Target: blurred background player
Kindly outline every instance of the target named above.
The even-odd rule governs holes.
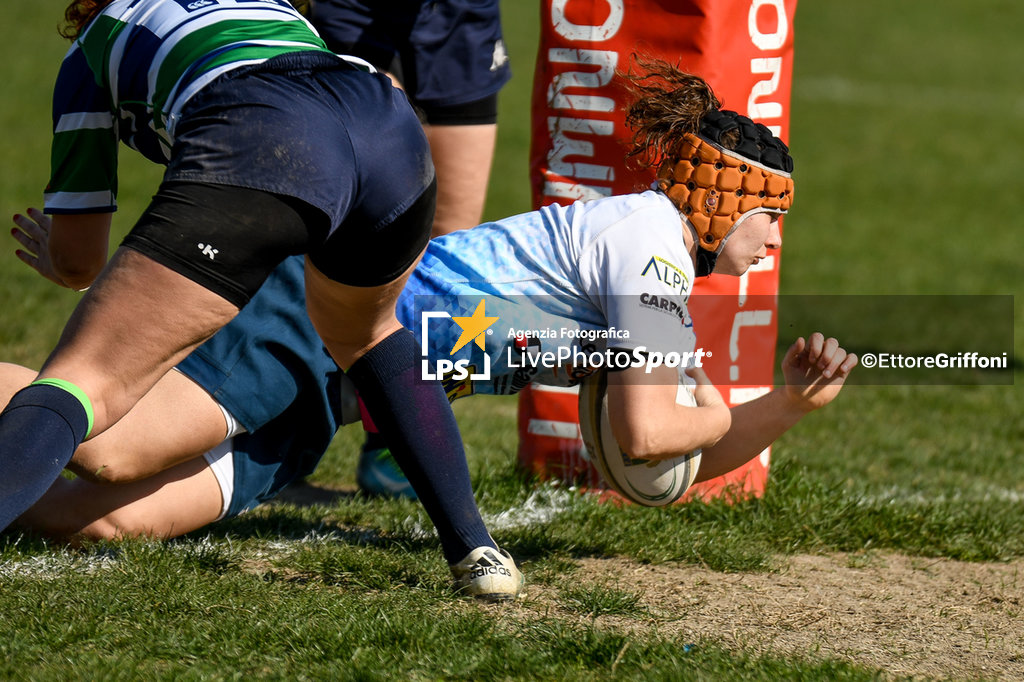
[[[512,75],[502,35],[498,0],[392,0],[383,3],[370,0],[318,0],[311,2],[310,18],[329,48],[336,53],[357,56],[389,75],[406,93],[420,115],[430,146],[438,181],[438,200],[433,226],[433,237],[479,224],[482,216],[497,135],[497,93]]]
[[[478,225],[482,217],[497,136],[497,93],[512,75],[502,35],[498,0],[389,0],[316,0],[308,3],[308,15],[327,45],[335,53],[358,56],[389,75],[398,86],[404,89],[420,116],[430,147],[437,176],[437,204],[432,233],[434,237]],[[414,498],[415,494],[378,433],[369,432],[357,468],[357,483],[366,492]]]

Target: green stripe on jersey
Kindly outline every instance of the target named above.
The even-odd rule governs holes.
[[[112,128],[101,129],[89,128],[57,133],[54,135],[51,150],[51,178],[48,191],[61,192],[75,192],[110,191],[116,195],[117,185],[117,159],[118,141]]]
[[[175,85],[188,70],[205,56],[237,43],[239,48],[262,47],[268,57],[286,53],[307,50],[327,51],[326,44],[303,22],[295,21],[239,20],[224,20],[188,33],[169,52],[160,65],[155,90],[151,95],[151,102],[157,111],[166,111],[166,99]],[[241,60],[234,48],[216,58],[218,65]],[[252,45],[258,41],[275,41],[297,43],[301,45]],[[213,66],[204,63],[197,72],[189,75],[190,81]]]
[[[85,34],[78,42],[82,50],[90,69],[94,75],[96,83],[103,86],[107,85],[107,73],[110,47],[127,24],[107,15],[101,14],[93,20]]]

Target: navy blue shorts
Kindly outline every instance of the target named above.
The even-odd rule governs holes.
[[[479,102],[495,96],[511,75],[501,30],[499,0],[389,0],[316,0],[312,20],[328,47],[338,53],[355,55],[396,76],[406,90],[414,104],[423,110],[429,123],[438,110],[442,116],[445,108]]]
[[[412,263],[426,245],[433,217],[434,172],[426,137],[406,97],[382,75],[359,71],[331,53],[309,51],[286,54],[253,66],[232,71],[209,84],[188,102],[174,128],[174,144],[162,187],[124,243],[242,306],[272,269],[289,254],[306,254],[327,277],[356,286],[375,286],[392,281]]]
[[[235,318],[176,367],[208,392],[249,431],[234,437],[234,491],[226,516],[234,516],[269,499],[293,481],[308,475],[315,469],[342,422],[341,371],[331,359],[306,314],[302,257],[291,257],[274,270],[259,291]]]

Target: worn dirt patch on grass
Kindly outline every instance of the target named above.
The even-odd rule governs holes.
[[[648,565],[622,558],[581,560],[570,578],[572,586],[588,583],[641,593],[639,616],[597,616],[597,625],[662,634],[683,643],[705,640],[754,652],[843,659],[893,674],[942,678],[1024,679],[1024,560],[1004,564],[959,562],[943,559],[912,558],[893,554],[801,556],[779,559],[776,572],[726,574],[691,565]],[[525,605],[566,611],[559,586],[533,585]],[[582,621],[591,619],[586,614],[576,614]]]

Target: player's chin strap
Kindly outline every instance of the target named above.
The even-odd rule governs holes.
[[[701,137],[687,133],[677,161],[664,163],[659,170],[657,185],[673,202],[694,228],[697,236],[696,276],[705,276],[711,273],[726,240],[741,220],[751,212],[786,213],[792,204],[794,184],[789,172],[774,169],[703,138],[704,130]],[[732,112],[715,112],[743,119]],[[789,169],[793,164],[786,153]],[[784,149],[781,142],[773,138]]]

